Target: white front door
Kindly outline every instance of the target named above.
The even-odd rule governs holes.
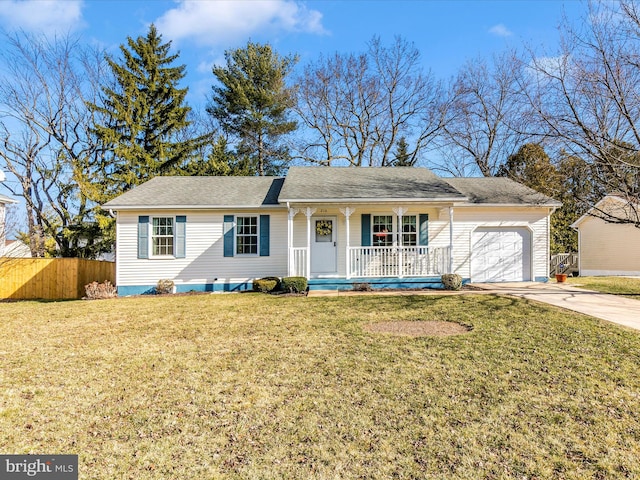
[[[337,245],[336,217],[312,217],[311,234],[311,276],[333,275],[337,274]]]

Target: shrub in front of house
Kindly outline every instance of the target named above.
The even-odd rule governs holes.
[[[268,293],[280,290],[280,278],[276,277],[264,277],[253,281],[252,286],[253,290],[257,292]]]
[[[169,294],[174,292],[174,287],[175,285],[173,281],[168,279],[162,279],[157,282],[157,284],[155,288],[155,293],[158,294]]]
[[[101,299],[112,298],[117,297],[117,291],[116,287],[111,284],[107,279],[103,283],[99,283],[95,281],[89,284],[85,285],[85,290],[86,296],[83,298],[91,300],[96,299]]]
[[[445,274],[441,276],[441,281],[445,289],[450,290],[460,290],[462,287],[462,277],[457,274]]]
[[[303,293],[307,291],[308,283],[306,277],[284,277],[281,282],[281,288],[284,292],[291,293]]]
[[[367,283],[352,283],[353,291],[369,292],[373,290],[371,284]]]

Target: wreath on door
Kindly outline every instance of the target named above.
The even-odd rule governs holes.
[[[328,236],[332,234],[332,225],[333,225],[331,221],[321,220],[316,222],[316,233],[320,236]]]

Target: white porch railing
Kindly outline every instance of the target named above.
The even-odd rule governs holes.
[[[349,259],[350,271],[347,277],[395,277],[441,275],[448,272],[450,247],[349,247]]]
[[[291,268],[290,275],[294,276],[298,276],[309,277],[307,270],[307,248],[304,247],[300,248],[291,248],[290,252],[291,258],[290,262]]]

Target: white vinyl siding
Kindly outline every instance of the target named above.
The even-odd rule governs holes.
[[[236,210],[215,211],[197,210],[192,211],[178,210],[169,210],[150,213],[146,211],[118,211],[117,230],[117,286],[155,285],[159,279],[171,279],[178,285],[195,285],[215,283],[241,283],[265,276],[287,276],[287,215],[285,209],[261,210],[242,212]],[[186,258],[159,258],[151,260],[137,259],[137,239],[138,219],[139,215],[148,215],[152,218],[186,215]],[[224,215],[258,216],[270,214],[270,256],[248,255],[224,257],[223,250],[223,227]]]
[[[473,207],[454,207],[454,214],[453,257],[454,263],[454,273],[458,273],[464,278],[471,278],[472,233],[475,229],[489,227],[494,228],[525,227],[531,231],[531,280],[548,278],[549,239],[548,234],[549,210],[543,207]],[[449,241],[448,212],[442,212],[438,220],[432,222],[430,217],[430,236],[433,231],[437,232],[434,242],[440,245]]]
[[[159,279],[172,279],[176,284],[239,283],[266,276],[286,276],[288,264],[287,239],[287,209],[280,208],[245,211],[231,210],[208,211],[204,210],[184,211],[170,210],[150,213],[146,211],[119,211],[117,227],[117,282],[119,286],[142,285],[155,285]],[[531,233],[531,279],[548,277],[548,235],[549,209],[544,207],[454,207],[453,250],[454,272],[470,279],[470,267],[472,232],[480,227],[527,227]],[[186,215],[186,258],[155,259],[151,261],[137,258],[137,222],[140,215],[154,217]],[[397,224],[394,207],[408,208],[403,218],[417,217],[421,214],[428,214],[429,248],[449,247],[449,224],[448,207],[436,208],[413,204],[355,205],[355,211],[350,217],[350,246],[361,246],[361,214],[393,216]],[[270,256],[248,255],[224,257],[223,223],[225,214],[240,217],[258,217],[265,214],[270,216]],[[336,217],[338,276],[346,276],[346,220],[339,208],[348,205],[317,207],[314,217]],[[293,247],[307,247],[307,218],[301,210],[293,219]],[[311,224],[311,235],[314,235],[315,224]]]

